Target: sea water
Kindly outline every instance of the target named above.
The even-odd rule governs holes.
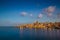
[[[0,30],[0,40],[60,40],[60,29],[54,29],[50,30],[48,29],[49,30],[39,29],[31,29],[27,28],[21,29],[17,27],[10,26],[6,26],[2,27],[1,25]]]

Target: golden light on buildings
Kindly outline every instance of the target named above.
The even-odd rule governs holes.
[[[37,20],[36,22],[29,24],[25,24],[18,26],[21,28],[19,29],[28,28],[33,29],[31,28],[40,29],[50,29],[50,30],[54,28],[59,27],[60,29],[60,23],[51,23],[53,22],[47,23],[39,23]]]

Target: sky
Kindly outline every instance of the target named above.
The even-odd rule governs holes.
[[[37,20],[40,22],[60,22],[60,1],[58,0],[0,0],[0,26],[10,26],[14,25],[27,23],[31,23]]]

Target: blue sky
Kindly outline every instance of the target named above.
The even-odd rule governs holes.
[[[34,22],[34,21],[39,19],[40,22],[49,22],[47,21],[53,22],[60,21],[59,18],[55,17],[59,14],[60,14],[59,10],[60,12],[60,1],[58,0],[0,0],[0,26],[5,26],[9,25],[7,26],[11,25],[9,26],[13,25],[26,23],[30,23]],[[46,11],[44,10],[47,9]],[[52,10],[52,8],[53,8],[53,9]],[[50,11],[51,10],[53,11]],[[50,14],[51,14],[51,15],[50,16]],[[38,17],[38,15],[39,15],[39,16]],[[42,16],[42,17],[41,18],[41,16]],[[57,21],[57,19],[58,19],[58,20]]]

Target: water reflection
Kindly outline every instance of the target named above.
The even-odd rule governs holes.
[[[60,38],[60,29],[51,29],[51,30],[49,29],[45,30],[47,29],[37,29],[31,28],[33,29],[25,28],[24,29],[20,29],[20,38],[25,39],[29,38],[32,39],[39,39],[43,40],[41,39],[45,40],[43,39],[49,40],[49,39],[53,40],[57,40],[60,39],[59,36]]]
[[[60,29],[50,29],[52,30],[48,29],[37,29],[31,28],[33,29],[28,28],[24,28],[20,29],[15,27],[3,27],[1,28],[0,26],[0,40],[3,40],[1,39],[5,40],[9,39],[7,40],[60,40]]]

